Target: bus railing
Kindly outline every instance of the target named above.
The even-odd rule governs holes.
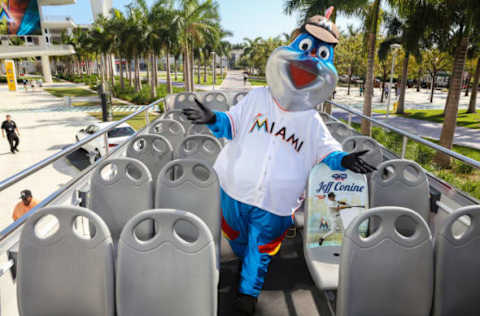
[[[415,135],[403,130],[389,125],[381,121],[375,119],[360,112],[355,110],[348,106],[339,104],[331,101],[325,101],[332,105],[345,111],[348,112],[347,124],[351,127],[352,120],[352,116],[355,115],[367,120],[390,131],[397,133],[403,137],[402,144],[401,159],[405,158],[406,151],[407,145],[409,139],[427,146],[438,151],[469,165],[477,169],[480,169],[480,162],[458,153],[432,142],[425,139],[419,136]]]
[[[138,111],[134,112],[91,135],[68,147],[52,155],[29,167],[17,173],[12,176],[0,181],[0,193],[11,186],[15,184],[48,166],[58,160],[79,149],[84,145],[103,135],[104,144],[106,149],[106,157],[110,154],[109,150],[107,133],[114,128],[140,114],[144,113],[146,125],[150,122],[149,111],[153,109],[161,102],[165,102],[165,98],[162,98],[148,105],[141,107]],[[71,187],[74,185],[75,178],[66,185],[53,193],[44,199],[36,206],[17,220],[9,225],[0,232],[0,242],[8,236],[24,223],[28,218],[41,208],[47,205]],[[112,153],[119,149],[117,147]]]

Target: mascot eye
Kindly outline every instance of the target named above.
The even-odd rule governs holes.
[[[330,50],[328,46],[320,46],[318,50],[318,55],[321,59],[326,60],[330,57]]]
[[[299,45],[298,45],[300,49],[304,51],[308,51],[312,48],[313,44],[312,40],[309,38],[304,38],[304,39],[300,41]]]

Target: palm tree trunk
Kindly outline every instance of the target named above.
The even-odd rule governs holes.
[[[171,79],[170,67],[169,52],[168,48],[167,47],[166,56],[166,63],[167,67],[166,72],[167,90],[168,95],[169,94],[173,93],[173,91]]]
[[[400,94],[396,113],[399,114],[404,114],[404,110],[405,106],[404,107],[405,101],[405,97],[408,78],[408,68],[410,52],[407,52],[404,58],[402,68],[402,76],[400,84]]]
[[[436,81],[436,72],[434,72],[432,76],[431,91],[430,99],[430,103],[433,103],[434,89],[435,89]]]
[[[151,54],[149,53],[145,56],[144,57],[144,61],[146,61],[147,67],[146,72],[147,76],[146,80],[148,86],[149,85],[151,84],[151,77],[150,75],[152,70],[151,59]]]
[[[134,70],[135,76],[135,88],[136,92],[139,92],[141,90],[140,73],[139,56],[137,55],[136,54],[134,58],[135,60],[135,66]]]
[[[440,137],[439,144],[451,150],[455,132],[458,109],[462,87],[462,80],[465,63],[467,55],[467,50],[469,42],[468,36],[463,36],[460,40],[460,44],[456,47],[455,52],[453,69],[445,109],[444,121]],[[440,166],[446,168],[450,166],[450,157],[438,151],[434,159]]]
[[[201,70],[200,59],[198,59],[197,62],[197,83],[200,84],[201,76]]]
[[[214,86],[216,83],[216,54],[213,54],[212,73],[212,82]]]
[[[158,57],[155,53],[154,58],[154,81],[155,87],[158,87],[159,83],[158,82],[158,63],[159,55]]]
[[[177,72],[178,68],[177,67],[177,56],[174,56],[174,80],[177,81],[178,81]]]
[[[475,72],[474,77],[470,99],[469,107],[468,108],[467,113],[476,113],[476,103],[478,88],[480,76],[480,56],[477,60],[477,64]]]
[[[119,63],[120,69],[120,84],[122,91],[125,87],[124,78],[123,59],[122,56],[121,58],[120,56],[120,65]]]
[[[153,53],[150,53],[150,57],[151,71],[152,72],[150,77],[151,91],[151,98],[153,99],[157,97],[156,87],[155,82],[155,78],[154,74],[155,70],[154,71],[155,65],[154,58],[155,58]]]
[[[190,53],[190,60],[189,58],[190,66],[190,78],[191,91],[194,91],[194,55],[193,48],[189,51]]]
[[[207,81],[207,74],[208,70],[207,67],[208,63],[208,59],[209,58],[205,57],[204,64],[204,74],[203,83],[206,83]]]
[[[110,74],[111,80],[111,87],[113,88],[115,83],[114,72],[113,66],[114,68],[113,59],[113,55],[109,55]]]
[[[186,56],[186,54],[184,50],[182,58],[183,66],[183,77],[184,87],[186,91],[189,91],[188,84],[188,82],[187,77],[188,79],[187,73]]]
[[[222,80],[223,78],[223,58],[221,55],[220,62],[220,74]]]
[[[131,58],[128,59],[128,63],[127,67],[128,65],[129,81],[129,86],[132,87],[134,86],[133,81],[132,66],[132,62]]]
[[[380,11],[381,0],[375,0],[372,8],[373,12],[373,21],[370,29],[368,35],[368,40],[367,69],[365,86],[365,90],[363,112],[365,116],[371,117],[372,109],[372,101],[374,85],[374,67],[375,61],[376,41],[376,37],[378,25],[379,9]],[[371,134],[371,123],[367,120],[362,118],[361,129],[362,134],[370,136]]]

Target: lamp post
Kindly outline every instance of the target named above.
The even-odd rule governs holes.
[[[401,48],[401,45],[397,44],[393,44],[389,47],[392,49],[392,61],[391,74],[389,86],[389,90],[388,97],[386,113],[386,118],[390,117],[389,116],[390,105],[392,92],[393,80],[394,66],[397,50]]]

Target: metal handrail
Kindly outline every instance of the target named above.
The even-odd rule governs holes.
[[[399,134],[403,136],[425,145],[429,147],[461,161],[478,169],[480,169],[480,162],[458,153],[448,149],[444,147],[429,141],[423,138],[392,126],[367,116],[360,112],[352,109],[348,106],[343,105],[327,100],[327,102],[350,113],[354,114],[384,128]],[[405,148],[401,150],[405,152]]]
[[[61,151],[43,160],[28,168],[23,170],[12,176],[0,182],[0,192],[13,185],[32,174],[44,168],[59,159],[78,149],[87,143],[125,122],[139,114],[145,112],[146,117],[146,121],[148,121],[148,110],[153,109],[158,103],[165,102],[165,98],[160,99],[143,107],[139,110],[108,126],[89,136]],[[36,206],[17,220],[0,231],[0,241],[2,241],[19,227],[34,213],[41,208],[47,205],[66,191],[71,185],[67,185],[59,189],[48,196],[44,199]],[[119,146],[109,154],[112,154],[118,150],[119,150],[121,146]]]
[[[164,101],[164,97],[125,117],[122,119],[100,130],[94,134],[85,138],[61,151],[48,157],[37,163],[17,173],[10,177],[5,179],[0,182],[0,192],[11,186],[15,184],[26,177],[46,167],[54,162],[59,159],[67,155],[80,148],[85,144],[102,135],[139,114],[140,114],[152,108],[159,103]]]

